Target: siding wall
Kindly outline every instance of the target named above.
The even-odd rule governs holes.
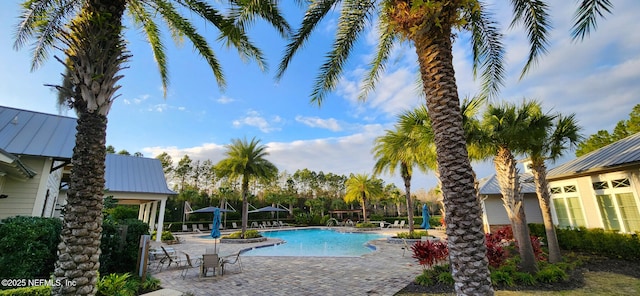
[[[507,215],[501,196],[497,195],[491,195],[484,201],[485,205],[485,209],[489,225],[510,225],[511,223]],[[525,212],[527,223],[543,223],[542,216],[536,194],[524,194]]]
[[[6,178],[3,191],[8,195],[8,198],[0,199],[0,219],[19,215],[24,216],[31,216],[34,211],[34,207],[37,198],[38,190],[41,184],[42,172],[46,165],[52,163],[44,158],[29,157],[21,157],[21,161],[27,166],[39,173],[29,180],[23,181],[19,181],[8,176],[4,177]],[[40,195],[44,198],[45,191]],[[49,167],[47,166],[47,172]]]

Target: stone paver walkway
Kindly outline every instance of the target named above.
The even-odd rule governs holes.
[[[173,267],[157,272],[152,272],[153,276],[161,280],[162,287],[196,295],[356,295],[393,295],[403,288],[422,272],[422,267],[412,258],[410,249],[403,254],[402,244],[392,244],[383,239],[369,242],[376,247],[376,251],[359,257],[271,257],[241,256],[243,271],[241,272],[236,264],[226,266],[224,276],[199,278],[197,268],[189,270],[186,278],[182,279],[180,267]],[[185,252],[195,259],[204,253],[205,249],[213,247],[213,240],[200,238],[204,234],[180,235],[182,243],[170,246],[179,252]],[[277,242],[270,238],[267,242],[248,244],[217,244],[218,252],[222,255],[234,253],[242,249],[260,246]],[[384,229],[379,231],[389,235],[408,230]],[[430,234],[442,237],[442,231],[430,230]]]

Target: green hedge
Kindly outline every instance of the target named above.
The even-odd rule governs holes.
[[[61,219],[19,216],[3,219],[0,223],[0,267],[0,278],[5,279],[20,279],[49,278],[54,269],[57,247],[60,241],[60,235],[62,224]]]
[[[581,227],[579,228],[556,228],[556,233],[559,245],[561,249],[569,251],[583,252],[606,257],[628,260],[640,261],[640,239],[637,234],[626,234],[613,231],[607,231],[598,228],[590,229]],[[546,237],[544,224],[529,224],[530,234],[539,237]]]
[[[149,229],[147,224],[137,219],[129,219],[116,222],[110,219],[105,219],[103,223],[103,228],[101,244],[100,269],[101,274],[119,273],[134,272],[136,267],[136,262],[138,254],[138,249],[140,236],[149,234]],[[127,226],[127,231],[125,240],[123,242],[118,230],[121,226]]]

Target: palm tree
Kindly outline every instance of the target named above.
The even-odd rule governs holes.
[[[242,224],[241,237],[244,238],[248,222],[248,205],[249,183],[251,179],[271,180],[277,177],[278,173],[277,167],[265,158],[268,154],[266,150],[268,146],[260,145],[260,141],[253,138],[249,143],[246,138],[242,140],[238,139],[233,139],[231,144],[226,146],[227,150],[225,153],[226,158],[216,164],[216,169],[220,176],[227,177],[234,179],[241,177],[242,207]]]
[[[365,76],[360,98],[365,99],[388,62],[392,47],[396,42],[409,41],[415,46],[426,103],[434,130],[438,166],[446,210],[448,244],[456,294],[492,294],[481,215],[481,209],[474,184],[474,179],[465,144],[457,87],[454,74],[452,46],[455,30],[470,32],[472,46],[474,70],[480,70],[483,88],[487,94],[496,95],[503,81],[504,69],[502,64],[504,53],[498,28],[481,0],[442,0],[420,1],[396,0],[329,0],[324,1],[310,1],[301,25],[288,45],[281,63],[277,77],[281,77],[295,54],[305,43],[318,24],[337,6],[342,4],[336,32],[336,37],[331,50],[326,56],[327,60],[321,67],[311,94],[311,101],[321,104],[327,92],[333,90],[339,81],[343,68],[356,40],[362,36],[368,22],[377,16],[380,40],[369,71]],[[524,24],[531,45],[528,59],[522,72],[523,76],[546,49],[549,27],[547,2],[538,0],[512,0],[514,15],[513,24]],[[597,23],[597,19],[611,10],[610,0],[582,0],[576,15],[573,35],[575,39],[584,38]]]
[[[494,151],[493,161],[505,208],[512,225],[514,236],[518,244],[521,261],[520,267],[523,271],[531,273],[538,271],[525,217],[523,196],[520,190],[519,172],[516,166],[516,160],[513,153],[519,153],[525,150],[532,114],[539,113],[539,103],[526,101],[519,107],[510,103],[504,103],[500,105],[489,105],[483,117],[481,129],[483,139],[481,144]]]
[[[122,77],[121,71],[130,57],[123,35],[123,16],[127,12],[135,26],[143,29],[151,46],[160,74],[165,94],[168,83],[167,61],[160,28],[157,22],[160,18],[177,38],[186,37],[210,66],[219,86],[224,87],[226,82],[219,63],[208,43],[185,15],[196,16],[212,24],[220,31],[220,39],[229,45],[237,48],[242,58],[254,59],[264,69],[265,64],[260,50],[252,44],[245,33],[244,24],[256,17],[263,17],[284,35],[289,31],[288,26],[275,6],[265,2],[261,5],[247,5],[240,1],[230,1],[230,16],[225,16],[216,8],[200,0],[180,1],[153,0],[149,1],[131,0],[30,0],[23,3],[14,46],[17,50],[33,40],[32,71],[47,59],[50,48],[60,49],[66,58],[54,57],[65,66],[62,85],[53,86],[59,91],[59,102],[75,110],[78,117],[76,141],[71,162],[73,166],[71,172],[58,259],[56,263],[55,277],[75,282],[75,286],[54,287],[54,294],[90,295],[95,293],[99,261],[103,203],[105,151],[107,116],[116,97],[116,91],[121,87],[117,84]]]
[[[378,196],[382,194],[382,183],[374,177],[364,174],[352,174],[345,183],[346,189],[346,193],[344,197],[345,202],[350,203],[348,202],[359,201],[362,207],[363,217],[365,223],[368,221],[366,212],[367,200]]]
[[[539,203],[543,219],[547,241],[548,253],[548,262],[553,263],[561,262],[562,258],[551,213],[549,186],[546,177],[547,172],[545,161],[548,160],[556,161],[568,148],[575,148],[582,138],[580,134],[580,129],[575,119],[575,113],[568,116],[556,115],[552,116],[540,113],[533,114],[534,118],[530,123],[527,135],[529,136],[528,144],[525,147],[525,152],[529,157]]]
[[[374,166],[374,174],[379,174],[387,170],[392,175],[398,167],[404,183],[405,189],[405,196],[409,226],[409,233],[412,234],[414,230],[413,215],[413,203],[411,197],[411,180],[413,173],[413,167],[416,166],[424,172],[436,169],[435,162],[435,149],[430,149],[429,142],[433,144],[433,136],[426,108],[422,106],[401,115],[395,130],[387,130],[385,134],[375,139],[373,151],[374,156],[377,160]]]

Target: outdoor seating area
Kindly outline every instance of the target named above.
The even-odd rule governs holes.
[[[388,243],[385,239],[372,241],[372,245],[376,248],[375,252],[358,257],[269,257],[244,255],[242,251],[276,243],[274,239],[256,243],[238,244],[231,243],[217,244],[210,238],[204,238],[200,233],[183,234],[182,244],[163,246],[169,254],[174,253],[179,263],[165,264],[161,269],[148,269],[154,277],[160,279],[165,287],[185,293],[196,295],[206,295],[212,291],[216,291],[216,295],[224,295],[299,294],[303,286],[309,294],[318,295],[332,294],[339,290],[348,290],[357,295],[364,295],[369,291],[375,291],[382,295],[393,295],[415,278],[415,274],[420,272],[420,268],[412,257],[405,254],[405,245]],[[391,235],[397,233],[397,229],[386,227],[375,231]],[[363,274],[363,280],[355,282],[351,280],[353,274]],[[287,285],[282,285],[283,275],[300,275],[293,277],[287,277]],[[331,276],[314,276],[319,274],[331,274]],[[433,231],[433,235],[440,235],[438,231]],[[265,277],[266,273],[274,276]],[[370,274],[369,270],[377,270]],[[241,282],[242,288],[237,287]]]

